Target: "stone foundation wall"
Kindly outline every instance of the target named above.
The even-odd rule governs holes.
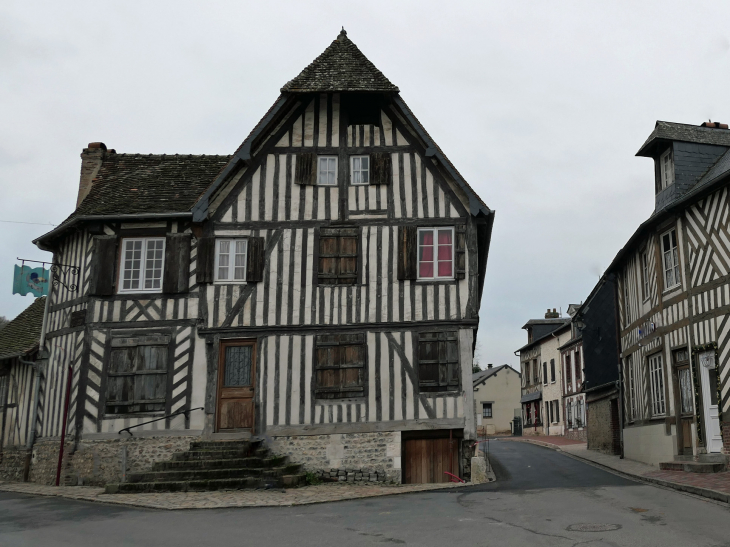
[[[588,437],[587,429],[584,427],[579,429],[566,429],[565,433],[565,437],[569,439],[587,442],[587,435]]]
[[[122,478],[122,464],[126,448],[126,473],[142,472],[150,469],[154,463],[169,460],[174,453],[188,451],[191,441],[198,440],[197,436],[166,437],[136,437],[106,440],[82,440],[77,449],[71,456],[64,471],[65,483],[69,485],[95,485],[102,486],[108,483],[120,482]]]
[[[723,441],[722,453],[726,455],[730,455],[730,422],[723,422],[721,425],[721,430]]]
[[[288,456],[292,462],[302,464],[305,470],[321,477],[332,477],[334,472],[339,480],[357,480],[358,474],[361,480],[372,480],[401,483],[401,432],[375,432],[369,433],[318,435],[307,436],[303,435],[274,437],[269,446],[276,454]]]
[[[0,453],[0,480],[5,481],[23,481],[23,476],[26,456],[27,452],[24,446],[22,447],[4,447],[2,453]]]

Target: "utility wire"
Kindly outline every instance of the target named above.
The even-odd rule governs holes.
[[[0,220],[0,222],[7,223],[25,224],[32,225],[54,226],[58,226],[56,224],[48,223],[40,223],[28,222],[18,221],[4,220]]]

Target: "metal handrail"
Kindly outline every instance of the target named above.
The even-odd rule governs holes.
[[[196,410],[203,410],[205,407],[197,407],[195,408],[182,410],[145,422],[124,428],[118,431],[118,435],[125,431],[131,435],[129,436],[133,436],[131,429],[159,421],[164,419],[173,417],[181,414],[185,414],[187,418],[189,412]]]

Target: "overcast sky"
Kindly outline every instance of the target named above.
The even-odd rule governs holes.
[[[730,1],[582,2],[432,2],[420,1],[318,2],[73,2],[5,1],[0,6],[0,227],[0,316],[16,317],[33,299],[11,294],[14,258],[51,259],[30,242],[52,227],[6,221],[58,224],[72,212],[77,194],[81,149],[95,140],[124,153],[230,154],[237,147],[277,97],[281,86],[296,75],[328,46],[343,26],[364,54],[400,89],[403,98],[475,190],[496,213],[479,329],[482,363],[519,364],[513,352],[526,342],[525,321],[543,316],[546,309],[581,302],[631,233],[653,211],[653,166],[651,160],[633,156],[659,119],[696,124],[709,119],[730,122]]]

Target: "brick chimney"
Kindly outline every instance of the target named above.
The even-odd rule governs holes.
[[[554,307],[552,311],[548,308],[545,314],[545,319],[559,318],[561,314],[559,314]]]
[[[91,190],[93,181],[96,177],[106,155],[107,148],[104,143],[100,142],[88,143],[88,147],[82,150],[81,157],[82,158],[79,188],[76,207],[78,207]]]
[[[724,129],[728,129],[728,124],[725,124],[717,122],[707,121],[709,122],[702,122],[701,127],[711,128]]]

